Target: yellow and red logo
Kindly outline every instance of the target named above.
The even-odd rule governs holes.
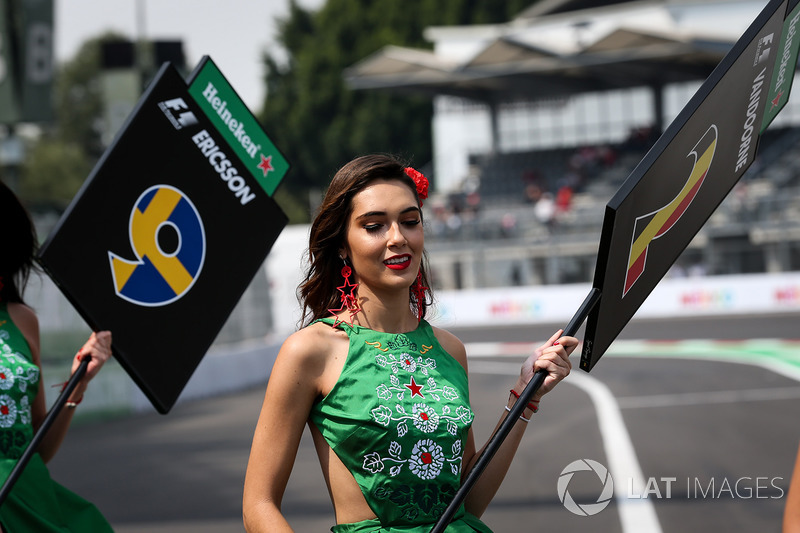
[[[716,125],[711,125],[688,155],[694,157],[695,161],[690,176],[677,196],[665,206],[653,212],[636,218],[634,228],[623,292],[623,298],[645,271],[648,250],[653,241],[667,233],[678,221],[684,214],[696,196],[706,177],[713,160],[717,141],[718,133]]]

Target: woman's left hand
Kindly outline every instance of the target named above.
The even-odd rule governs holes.
[[[111,345],[112,339],[111,332],[107,331],[101,331],[99,332],[93,332],[90,337],[73,358],[72,373],[76,371],[79,366],[84,355],[91,355],[91,359],[88,365],[85,376],[82,381],[87,384],[99,371],[104,364],[111,356]]]
[[[544,381],[531,400],[538,403],[542,396],[553,389],[555,385],[568,375],[572,366],[569,356],[579,344],[578,339],[570,336],[562,336],[563,330],[558,330],[550,339],[541,346],[523,363],[517,385],[514,389],[520,392],[525,388],[535,372],[541,370],[547,372]]]

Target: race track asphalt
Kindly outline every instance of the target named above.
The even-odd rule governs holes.
[[[509,474],[483,519],[497,532],[545,531],[593,531],[629,533],[644,530],[623,525],[624,510],[647,504],[655,511],[655,532],[779,531],[786,489],[800,438],[796,404],[800,396],[800,383],[794,377],[740,361],[770,357],[800,360],[800,342],[783,342],[777,350],[753,341],[736,350],[737,362],[724,358],[725,350],[684,343],[664,343],[651,350],[646,343],[609,353],[589,375],[579,371],[592,383],[611,392],[648,488],[647,498],[626,479],[614,479],[615,487],[627,493],[593,516],[578,516],[565,509],[556,486],[567,464],[586,458],[608,466],[614,454],[603,433],[602,412],[579,380],[567,380],[543,401],[541,410],[532,421]],[[49,464],[54,478],[96,504],[120,533],[241,532],[241,493],[251,437],[263,395],[263,386],[229,395],[180,403],[166,417],[155,412],[79,424],[72,428],[57,457]],[[797,316],[782,315],[738,320],[719,319],[630,324],[627,338],[675,339],[708,338],[796,338]],[[297,532],[325,532],[333,523],[333,513],[308,433],[303,438],[284,500],[284,512]],[[474,429],[478,443],[486,440],[500,414],[521,356],[471,357],[471,400],[476,416]],[[551,328],[474,329],[457,332],[465,342],[521,342],[546,338]],[[568,485],[569,494],[580,506],[596,502],[603,485],[593,473],[577,472]]]

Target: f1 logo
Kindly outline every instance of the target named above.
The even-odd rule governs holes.
[[[163,184],[150,187],[139,196],[131,212],[129,223],[129,239],[137,260],[125,260],[112,252],[108,252],[115,290],[118,296],[134,304],[153,307],[166,305],[179,299],[189,291],[201,272],[205,257],[206,241],[202,220],[196,208],[183,192],[172,186]]]
[[[170,121],[175,129],[181,129],[185,127],[194,125],[198,123],[197,117],[189,109],[185,101],[181,98],[175,98],[158,103],[158,106],[165,115]]]

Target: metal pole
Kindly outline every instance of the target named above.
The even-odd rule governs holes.
[[[542,384],[547,374],[542,371],[537,371],[514,404],[507,416],[490,439],[480,456],[455,495],[453,499],[431,531],[431,533],[443,533],[465,498],[500,447],[533,396]],[[574,336],[591,310],[598,302],[601,294],[599,289],[593,288],[564,330],[563,336]]]
[[[52,425],[80,380],[83,378],[91,359],[91,355],[84,355],[79,366],[67,383],[60,395],[56,400],[36,433],[11,472],[0,490],[0,507],[4,503],[8,495],[11,491],[14,485],[22,473],[47,432]]]

